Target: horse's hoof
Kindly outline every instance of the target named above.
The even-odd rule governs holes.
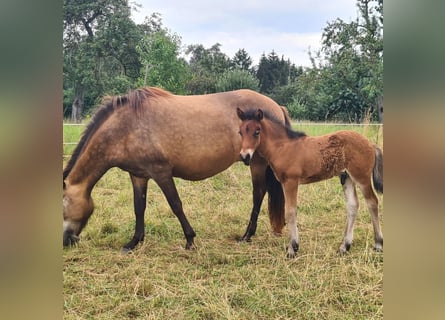
[[[297,255],[297,253],[295,252],[290,252],[288,251],[286,255],[286,256],[288,259],[292,259],[296,257]]]
[[[375,252],[381,252],[379,253],[383,252],[383,248],[379,246],[376,246],[373,248]]]
[[[238,237],[237,240],[239,243],[244,242],[252,242],[251,237],[244,236],[242,237]]]
[[[186,243],[185,248],[187,250],[195,250],[196,248],[195,244],[193,243]]]
[[[133,253],[133,250],[130,248],[123,247],[120,252],[121,254],[125,255]]]

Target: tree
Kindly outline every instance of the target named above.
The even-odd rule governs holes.
[[[171,34],[166,30],[161,29],[151,34],[144,36],[137,48],[140,55],[140,61],[144,66],[143,79],[140,77],[139,84],[144,86],[147,85],[161,87],[177,94],[185,94],[186,90],[185,85],[191,77],[189,68],[185,60],[179,57],[181,42],[179,37],[175,34]]]
[[[313,68],[299,78],[297,92],[306,109],[305,114],[312,120],[337,120],[359,122],[368,119],[377,120],[383,95],[383,0],[358,0],[357,4],[359,11],[359,17],[354,21],[347,23],[340,19],[330,22],[324,29],[322,37],[322,48],[314,57],[310,54]]]
[[[230,67],[230,60],[227,55],[221,52],[221,45],[218,43],[207,49],[202,45],[189,45],[185,53],[191,55],[189,65],[192,72],[192,78],[187,85],[188,90],[193,94],[200,94],[216,92],[216,79]]]
[[[246,49],[239,49],[235,54],[231,61],[231,64],[232,68],[242,70],[251,71],[252,59],[249,54],[244,50]]]
[[[131,10],[127,0],[102,0],[98,1],[64,0],[63,10],[64,24],[63,44],[64,60],[64,102],[73,101],[71,107],[73,120],[78,121],[84,107],[94,105],[97,98],[105,93],[113,94],[127,91],[139,76],[141,66],[135,46],[140,40],[143,34],[131,19]]]
[[[291,70],[296,67],[292,65],[289,60],[284,60],[283,55],[280,59],[273,49],[266,58],[265,53],[261,57],[260,61],[256,75],[259,80],[260,84],[260,92],[267,94],[271,94],[277,87],[286,85],[290,82]],[[296,75],[295,69],[294,74]]]

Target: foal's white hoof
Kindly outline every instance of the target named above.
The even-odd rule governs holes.
[[[383,252],[383,247],[379,245],[377,245],[374,247],[374,251],[377,252]]]
[[[299,248],[299,244],[294,240],[292,240],[290,245],[287,250],[287,258],[291,259],[296,257]]]
[[[342,243],[339,248],[339,253],[342,255],[349,253],[351,247],[351,243]]]

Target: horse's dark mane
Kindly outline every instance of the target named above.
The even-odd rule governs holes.
[[[171,95],[171,93],[160,88],[146,87],[147,88],[142,88],[131,91],[126,95],[122,96],[104,96],[101,103],[91,120],[86,127],[67,165],[63,171],[63,181],[68,176],[84,148],[89,140],[97,130],[113,112],[115,110],[123,106],[127,106],[132,109],[138,114],[142,111],[142,107],[145,101],[150,98],[163,97],[167,97]]]
[[[295,131],[292,129],[290,121],[288,116],[286,113],[286,109],[283,110],[283,111],[285,118],[285,124],[283,125],[282,121],[278,119],[272,114],[270,113],[266,110],[262,110],[263,112],[264,117],[269,120],[275,124],[280,126],[284,129],[285,129],[287,136],[291,139],[296,139],[307,136],[305,132],[299,131]],[[246,120],[257,120],[257,115],[256,117],[257,109],[250,109],[244,112],[245,121]]]

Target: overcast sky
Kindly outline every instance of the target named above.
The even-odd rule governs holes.
[[[308,52],[309,46],[312,52],[320,48],[322,29],[331,21],[340,18],[347,22],[355,20],[358,14],[355,0],[238,0],[134,0],[143,6],[133,13],[134,20],[138,23],[142,23],[145,17],[156,11],[161,14],[164,27],[177,34],[182,38],[182,45],[201,44],[208,48],[216,43],[221,43],[221,51],[231,58],[240,48],[244,48],[257,65],[262,53],[269,54],[273,49],[281,57],[282,55],[296,65],[310,66]]]

